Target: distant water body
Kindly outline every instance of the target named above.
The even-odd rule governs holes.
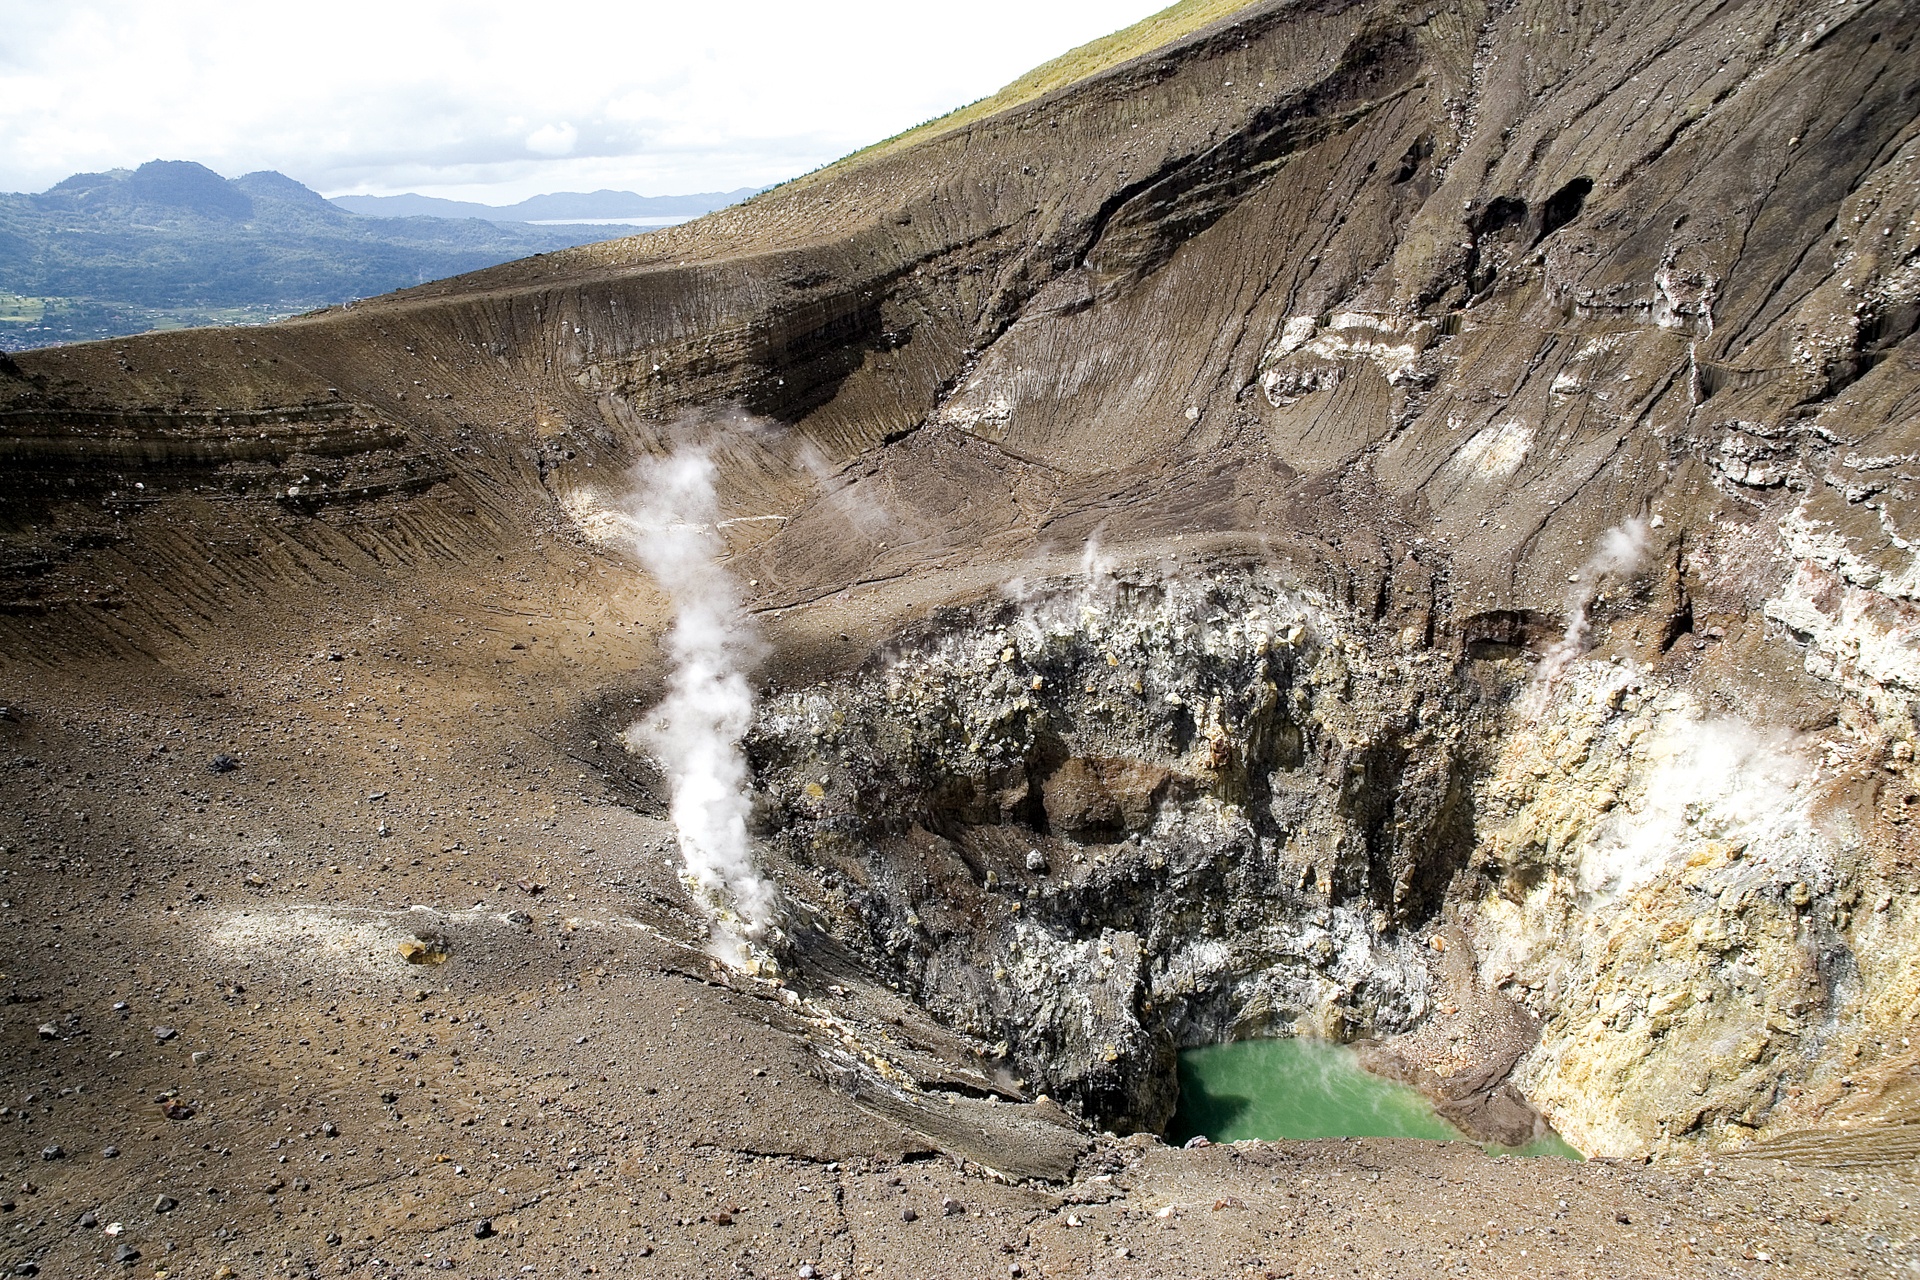
[[[611,226],[625,226],[657,228],[675,225],[692,220],[696,215],[680,215],[625,218],[577,218],[532,220],[529,225],[544,226],[562,225]]]

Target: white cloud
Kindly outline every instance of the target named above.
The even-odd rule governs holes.
[[[194,159],[227,174],[275,168],[328,193],[414,191],[505,202],[547,190],[611,187],[659,194],[777,182],[987,94],[1044,59],[1154,12],[1166,0],[973,0],[967,5],[848,0],[812,5],[766,0],[697,6],[654,0],[592,0],[540,14],[503,0],[337,0],[325,6],[266,5],[229,0],[62,0],[1,0],[0,190],[39,190],[73,172],[134,165],[153,158]]]
[[[556,125],[545,125],[529,134],[525,140],[527,150],[546,156],[564,156],[573,152],[578,139],[578,131],[571,123],[563,122]]]

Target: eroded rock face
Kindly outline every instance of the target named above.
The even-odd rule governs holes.
[[[1311,598],[1255,573],[1198,582],[1121,579],[944,617],[850,680],[772,699],[752,741],[773,840],[795,859],[827,870],[834,895],[815,922],[906,982],[931,1009],[1005,1049],[1022,1073],[1119,1127],[1159,1127],[1172,1115],[1174,1050],[1230,1036],[1293,1031],[1346,1038],[1404,1031],[1427,1012],[1430,980],[1409,927],[1433,914],[1451,871],[1467,860],[1470,696],[1453,686],[1444,660],[1363,641]]]
[[[942,616],[847,679],[770,699],[751,742],[770,842],[823,877],[829,899],[806,906],[807,925],[849,947],[950,1024],[981,1039],[1030,1083],[1121,1129],[1164,1126],[1174,1104],[1172,1057],[1179,1048],[1247,1035],[1300,1034],[1379,1041],[1392,1065],[1447,1099],[1512,1085],[1586,1151],[1637,1155],[1688,1137],[1738,1141],[1800,1115],[1794,1101],[1895,1030],[1915,974],[1896,938],[1912,897],[1850,844],[1831,818],[1835,781],[1812,740],[1705,711],[1691,694],[1632,658],[1578,661],[1548,690],[1515,648],[1456,660],[1338,620],[1323,602],[1260,573],[1224,572],[1206,581],[1099,575],[1021,599]],[[1429,1031],[1464,997],[1512,1004],[1507,1033],[1539,1038],[1504,1055]],[[1457,925],[1475,992],[1442,992],[1437,959]]]
[[[1779,1119],[1774,1111],[1842,1059],[1836,1048],[1888,1034],[1888,1019],[1874,1007],[1888,992],[1882,919],[1857,914],[1863,896],[1882,897],[1889,885],[1823,812],[1833,775],[1821,775],[1812,742],[1702,709],[1692,697],[1634,663],[1586,663],[1575,668],[1539,719],[1512,727],[1479,788],[1477,865],[1496,880],[1479,907],[1474,937],[1488,984],[1511,987],[1543,1019],[1541,1043],[1517,1074],[1528,1094],[1583,1150],[1636,1155],[1687,1135],[1736,1140]]]

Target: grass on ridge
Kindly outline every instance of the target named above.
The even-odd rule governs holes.
[[[994,94],[853,153],[787,185],[791,187],[836,173],[847,167],[888,155],[1044,96],[1056,90],[1163,47],[1251,5],[1255,0],[1182,0],[1134,24],[1072,50],[1029,71]]]

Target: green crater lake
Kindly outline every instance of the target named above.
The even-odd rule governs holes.
[[[1440,1117],[1416,1089],[1366,1072],[1351,1049],[1324,1041],[1304,1038],[1273,1038],[1206,1046],[1179,1055],[1180,1099],[1168,1139],[1180,1144],[1197,1135],[1216,1142],[1351,1137],[1386,1137],[1465,1141],[1464,1135]],[[1490,1153],[1582,1157],[1558,1135],[1549,1134],[1522,1148],[1486,1147]]]

